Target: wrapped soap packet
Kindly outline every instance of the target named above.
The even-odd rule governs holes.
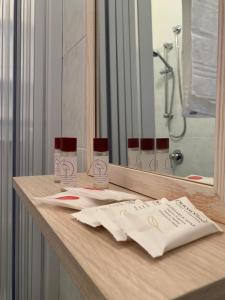
[[[87,208],[77,213],[72,214],[72,217],[77,220],[90,226],[95,227],[101,226],[101,224],[98,217],[100,211],[106,211],[104,210],[110,211],[114,209],[124,210],[127,206],[131,206],[135,204],[140,205],[143,203],[141,200],[128,200],[130,201],[117,202],[110,204],[102,205],[97,207]]]
[[[140,197],[136,195],[124,192],[107,189],[102,190],[98,189],[86,188],[75,188],[65,187],[66,192],[67,191],[70,191],[75,193],[78,195],[89,198],[103,201],[107,201],[111,202],[120,201],[135,200]]]
[[[124,216],[128,213],[136,213],[140,211],[146,210],[153,209],[153,210],[164,203],[168,202],[168,200],[164,198],[165,199],[150,201],[145,201],[141,203],[136,202],[133,204],[123,207],[115,207],[103,209],[98,211],[97,218],[99,223],[112,234],[116,241],[125,241],[129,239],[123,227],[123,220]]]
[[[203,213],[194,207],[192,203],[185,197],[165,203],[155,209],[147,209],[125,214],[123,220],[123,228],[127,235],[141,246],[153,257],[157,257],[162,256],[165,252],[203,237],[217,232],[221,232],[222,230],[216,223],[211,220]]]
[[[140,210],[143,210],[151,208],[153,209],[158,206],[168,201],[167,199],[160,199],[162,200],[149,201],[145,201],[139,200],[118,202],[108,205],[100,206],[98,207],[85,209],[78,213],[71,214],[74,218],[81,222],[93,227],[102,226],[110,232],[117,241],[126,241],[128,237],[123,228],[123,217],[126,213],[131,212],[136,212]]]
[[[57,206],[69,208],[77,210],[81,210],[85,208],[95,207],[103,204],[102,203],[102,202],[97,200],[88,198],[86,197],[82,197],[73,192],[63,192],[57,194],[45,197],[34,197],[33,199],[39,204],[43,204],[43,203]]]

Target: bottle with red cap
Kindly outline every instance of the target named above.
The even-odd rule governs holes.
[[[93,143],[94,151],[93,160],[93,164],[92,168],[93,168],[94,183],[94,187],[98,189],[103,189],[108,188],[109,184],[108,168],[109,160],[109,152],[108,139],[106,138],[94,138]]]
[[[160,173],[166,174],[170,174],[171,172],[171,168],[169,154],[169,138],[157,138],[156,141],[156,171]]]
[[[141,138],[140,141],[140,158],[141,168],[143,171],[154,172],[155,170],[155,139],[153,138]]]
[[[136,169],[140,169],[140,154],[139,143],[139,139],[137,138],[128,138],[128,167],[131,168]]]
[[[54,156],[54,174],[55,182],[60,182],[61,169],[61,165],[60,158],[61,154],[60,145],[61,139],[60,137],[56,137],[55,139]]]
[[[63,137],[60,141],[61,157],[60,162],[61,160],[61,176],[60,174],[61,183],[65,186],[73,186],[76,184],[77,170],[77,138]]]

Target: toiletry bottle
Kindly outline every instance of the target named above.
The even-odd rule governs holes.
[[[157,138],[156,141],[156,172],[162,173],[165,174],[170,174],[171,172],[170,160],[169,155],[169,138]]]
[[[61,150],[61,176],[60,174],[61,183],[64,187],[66,186],[70,187],[71,186],[75,186],[76,182],[77,170],[77,139],[75,138],[61,138],[60,148]]]
[[[140,141],[140,150],[141,148],[140,156],[141,170],[145,171],[154,172],[155,170],[155,142],[154,138],[141,138]]]
[[[60,159],[61,153],[60,146],[61,138],[57,137],[55,139],[54,156],[54,178],[55,182],[60,182],[60,174],[61,170]]]
[[[109,158],[108,139],[106,138],[94,138],[93,143],[94,150],[93,157],[93,166],[92,166],[94,178],[94,187],[97,189],[104,189],[108,188],[109,184],[108,168]]]
[[[137,138],[128,138],[128,167],[131,168],[136,169],[140,169],[140,158],[139,143],[139,139]]]

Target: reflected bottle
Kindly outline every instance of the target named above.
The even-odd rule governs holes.
[[[109,181],[108,170],[109,158],[108,139],[106,138],[94,138],[93,143],[94,148],[93,159],[93,163],[92,167],[94,179],[94,188],[99,189],[105,189],[109,187]]]
[[[140,154],[139,143],[139,139],[137,138],[129,138],[128,141],[128,167],[131,168],[136,169],[140,169]]]
[[[61,157],[60,162],[61,160],[61,176],[60,174],[61,183],[64,187],[68,186],[68,187],[77,185],[76,184],[77,170],[77,139],[75,138],[61,138],[60,148],[61,150]]]
[[[170,174],[171,172],[171,168],[169,154],[169,138],[157,138],[156,141],[156,172],[166,174]]]
[[[154,138],[142,138],[140,141],[140,150],[141,148],[140,154],[140,158],[141,168],[143,171],[154,172],[155,170],[155,142]]]

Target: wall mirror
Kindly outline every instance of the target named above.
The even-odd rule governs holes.
[[[167,174],[199,181],[208,184],[213,184],[215,133],[215,110],[217,63],[218,49],[217,45],[218,35],[218,1],[209,1],[197,0],[189,1],[175,0],[172,4],[165,0],[133,1],[97,1],[97,94],[96,119],[97,135],[102,136],[108,136],[110,140],[110,159],[113,164],[126,166],[145,171]]]
[[[166,0],[115,0],[107,1],[95,0],[95,65],[94,69],[95,83],[95,96],[92,104],[95,114],[90,113],[89,123],[95,124],[94,128],[90,129],[89,136],[108,137],[110,142],[110,174],[112,182],[155,198],[164,197],[172,198],[183,195],[189,196],[194,203],[216,219],[225,222],[224,187],[224,172],[223,163],[225,158],[223,137],[224,131],[223,111],[224,103],[224,2],[208,0],[175,0],[172,7]],[[91,151],[88,155],[90,161]]]

